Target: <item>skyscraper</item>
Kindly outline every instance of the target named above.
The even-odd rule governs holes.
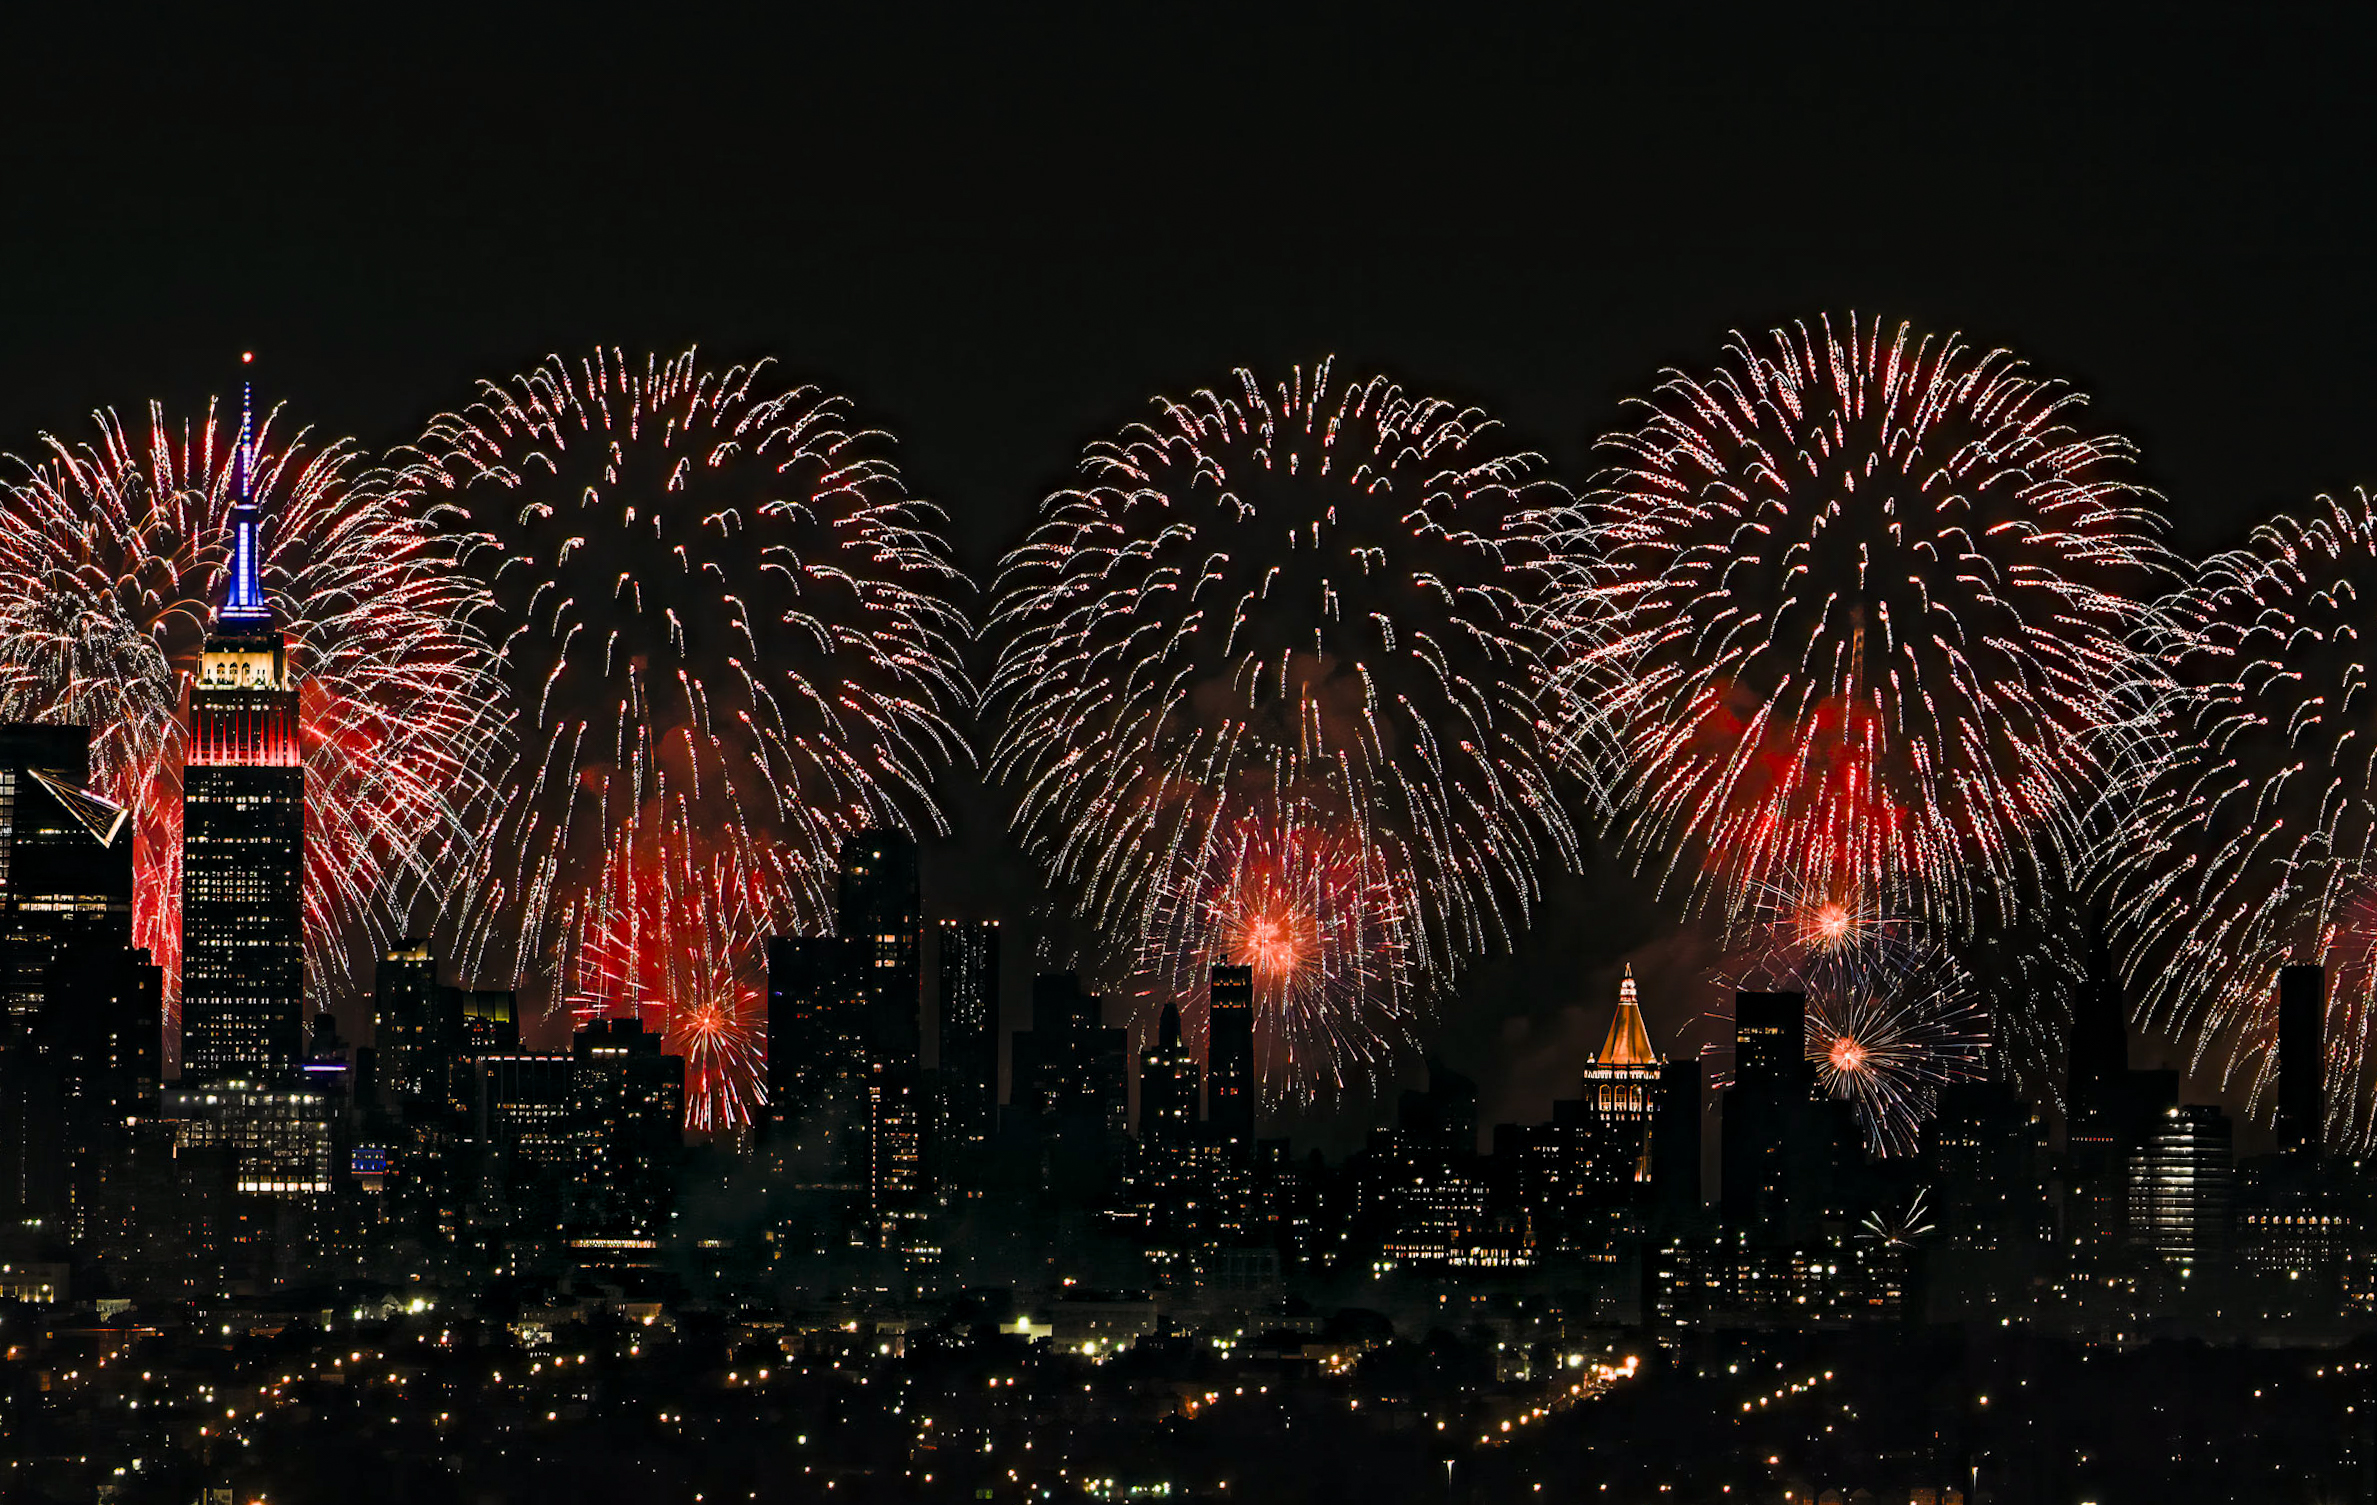
[[[785,936],[767,942],[769,1115],[777,1125],[795,1126],[829,1108],[848,1112],[863,1097],[866,1077],[866,996],[861,990],[848,949],[841,936]]]
[[[249,498],[250,426],[243,413],[231,525],[230,580],[191,693],[188,754],[183,778],[182,921],[183,1073],[187,1075],[279,1080],[297,1071],[303,1051],[304,951],[303,947],[304,779],[299,740],[299,693],[261,584],[262,519]]]
[[[865,1003],[868,1064],[913,1070],[920,1065],[922,920],[917,851],[914,841],[900,831],[877,828],[852,833],[840,846],[838,934],[853,954]]]
[[[2130,1156],[2128,1184],[2128,1229],[2132,1244],[2185,1268],[2222,1249],[2228,1240],[2234,1195],[2234,1159],[2230,1123],[2224,1111],[2214,1105],[2189,1105],[2167,1108]]]
[[[381,1087],[389,1110],[415,1116],[445,1100],[446,1084],[436,1076],[435,1004],[439,990],[436,960],[426,937],[405,939],[387,952],[375,968],[374,1037],[378,1053]]]
[[[87,732],[80,727],[0,726],[0,1211],[78,1236],[88,1227],[94,1200],[124,1138],[127,1121],[152,1104],[158,1084],[162,1027],[159,977],[146,952],[131,948],[133,834],[126,810],[82,787],[87,765]]]
[[[1721,1200],[1726,1221],[1738,1230],[1765,1236],[1796,1236],[1811,1210],[1807,1170],[1814,1127],[1809,1109],[1817,1079],[1805,1055],[1805,993],[1741,991],[1735,995],[1735,1082],[1723,1099]]]
[[[1167,1003],[1161,1016],[1156,1043],[1141,1056],[1139,1138],[1143,1146],[1185,1146],[1196,1137],[1199,1119],[1200,1073],[1198,1064],[1185,1046],[1177,1004]]]
[[[573,1037],[570,1124],[576,1140],[574,1222],[589,1234],[618,1239],[657,1240],[668,1218],[676,1162],[682,1143],[685,1059],[663,1053],[661,1036],[647,1031],[638,1019],[594,1020]]]
[[[1637,1192],[1647,1200],[1652,1174],[1653,1137],[1662,1062],[1651,1044],[1640,1011],[1636,985],[1628,965],[1621,980],[1618,1003],[1602,1049],[1582,1073],[1584,1127],[1588,1130],[1592,1173],[1612,1195]]]
[[[940,1131],[942,1159],[956,1181],[974,1182],[995,1129],[999,1036],[1000,931],[997,921],[941,921],[937,928]]]
[[[1210,970],[1209,984],[1208,1041],[1208,1120],[1218,1136],[1251,1144],[1255,1117],[1255,1092],[1253,968],[1241,965],[1217,965]]]
[[[2283,966],[2278,973],[2278,1082],[2276,1125],[2280,1149],[2315,1158],[2321,1148],[2323,1115],[2325,986],[2324,968],[2314,963]]]

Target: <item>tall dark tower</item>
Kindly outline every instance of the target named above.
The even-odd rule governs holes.
[[[2129,1112],[2128,1033],[2121,982],[2100,929],[2091,934],[2085,974],[2075,1001],[2067,1057],[2067,1143],[2109,1144],[2121,1138]]]
[[[973,1180],[992,1137],[996,1121],[999,1024],[1000,931],[997,921],[942,921],[938,924],[938,1069],[942,1103],[941,1125],[943,1162],[959,1180]]]
[[[922,921],[917,851],[914,841],[899,831],[877,828],[852,833],[841,845],[838,930],[858,969],[859,986],[867,1000],[866,1032],[869,1064],[912,1070],[920,1064]]]
[[[1219,1137],[1250,1143],[1253,1139],[1255,1094],[1253,969],[1242,965],[1217,965],[1211,969],[1209,984],[1208,1044],[1208,1119]]]
[[[2280,1149],[2297,1155],[2316,1156],[2321,1148],[2323,1107],[2325,983],[2323,967],[2313,963],[2282,966],[2278,975],[2278,1082],[2276,1126]]]
[[[1814,1117],[1811,1107],[1817,1080],[1805,1052],[1805,993],[1793,991],[1768,992],[1742,991],[1735,995],[1735,1081],[1723,1100],[1720,1193],[1725,1219],[1737,1230],[1765,1237],[1796,1234],[1807,1221],[1813,1189],[1807,1163]]]
[[[303,948],[304,780],[299,741],[299,695],[261,583],[261,517],[251,498],[252,428],[243,404],[231,521],[229,584],[191,694],[188,756],[183,781],[182,923],[183,1073],[187,1076],[280,1079],[298,1071],[304,1047],[304,953]]]

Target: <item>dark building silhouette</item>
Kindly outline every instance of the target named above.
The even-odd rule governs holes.
[[[777,1160],[807,1165],[806,1176],[838,1178],[844,1186],[865,1188],[877,1213],[912,1210],[930,1191],[932,1105],[925,1088],[920,1050],[922,918],[915,843],[897,830],[873,829],[853,833],[841,844],[836,933],[830,937],[779,937],[768,942],[770,1116]]]
[[[1701,1063],[1696,1058],[1668,1062],[1660,1068],[1659,1095],[1653,1125],[1653,1196],[1663,1218],[1671,1222],[1696,1216],[1703,1203],[1703,1079]]]
[[[1257,1084],[1255,1058],[1253,969],[1249,966],[1217,965],[1209,973],[1207,1052],[1208,1121],[1220,1137],[1252,1143],[1254,1131]]]
[[[1186,1046],[1177,1004],[1167,1003],[1160,1017],[1155,1044],[1141,1056],[1139,1138],[1142,1144],[1172,1146],[1187,1145],[1198,1136],[1202,1069]]]
[[[866,1074],[866,1000],[847,948],[839,936],[771,938],[767,945],[768,997],[767,1029],[771,1119],[780,1124],[796,1124],[831,1107],[854,1116],[863,1097]]]
[[[480,1157],[474,1194],[484,1221],[522,1234],[557,1241],[570,1225],[576,1196],[578,1057],[574,1052],[546,1054],[508,1053],[484,1055],[471,1063],[476,1087],[472,1134]]]
[[[69,1238],[83,1233],[130,1117],[149,1108],[158,1085],[162,1028],[161,981],[146,952],[132,949],[133,832],[125,810],[81,787],[87,768],[87,732],[77,727],[0,726],[0,1209],[12,1227],[38,1227]]]
[[[2124,1247],[2134,1199],[2129,1194],[2132,1154],[2178,1100],[2177,1074],[2170,1071],[2137,1071],[2129,1068],[2126,1002],[2117,970],[2100,929],[2091,933],[2086,968],[2074,997],[2072,1030],[2067,1057],[2066,1128],[2062,1222],[2067,1245],[2084,1256],[2110,1254]]]
[[[2277,981],[2277,1078],[2276,1128],[2280,1150],[2315,1158],[2321,1149],[2324,1106],[2324,1028],[2326,1005],[2324,968],[2313,963],[2281,966]]]
[[[944,921],[937,926],[938,1007],[938,1078],[940,1089],[940,1157],[952,1181],[972,1189],[980,1181],[983,1160],[995,1135],[998,1097],[1000,932],[997,921]]]
[[[298,1070],[304,1045],[304,778],[298,734],[299,692],[260,583],[261,518],[247,498],[248,430],[244,417],[238,466],[240,498],[232,513],[230,583],[191,690],[188,752],[182,783],[181,960],[184,1075],[276,1083]]]
[[[1033,984],[1033,1025],[1013,1035],[1011,1112],[1036,1146],[1041,1162],[1040,1186],[1064,1199],[1090,1202],[1110,1178],[1128,1133],[1127,1031],[1103,1024],[1101,998],[1082,990],[1077,973],[1037,975]]]
[[[1921,1151],[1931,1188],[1931,1213],[1939,1241],[1950,1248],[1991,1251],[2023,1247],[2036,1242],[2039,1187],[2035,1165],[2039,1142],[2036,1116],[2009,1081],[1983,1080],[1943,1084],[1938,1090],[1935,1112],[1921,1130]]]
[[[1424,1268],[1471,1262],[1478,1237],[1488,1226],[1489,1187],[1477,1153],[1477,1090],[1474,1082],[1431,1058],[1427,1088],[1401,1094],[1395,1128],[1372,1133],[1357,1172],[1357,1218],[1364,1227],[1360,1242],[1375,1245],[1382,1260]]]
[[[443,1076],[436,1068],[435,1016],[438,993],[437,964],[428,938],[407,938],[390,949],[376,965],[374,980],[374,1035],[384,1107],[391,1112],[417,1116],[425,1106],[444,1098]]]
[[[1816,1074],[1805,1053],[1805,994],[1798,992],[1738,992],[1735,998],[1735,1080],[1723,1099],[1720,1203],[1729,1226],[1764,1236],[1794,1236],[1813,1213],[1810,1162],[1816,1126],[1810,1108],[1816,1089]]]
[[[841,845],[837,932],[850,953],[866,1012],[865,1035],[869,1066],[913,1070],[920,1065],[922,916],[916,843],[898,830],[867,829],[848,836]]]

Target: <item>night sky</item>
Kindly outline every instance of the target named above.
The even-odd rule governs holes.
[[[1145,411],[1146,397],[1323,356],[1486,406],[1579,482],[1594,438],[1665,364],[1706,364],[1728,332],[1851,307],[2005,346],[2095,394],[2097,422],[2136,438],[2188,551],[2229,545],[2269,511],[2377,476],[2377,276],[2372,262],[2369,32],[2156,14],[2085,24],[2074,13],[1813,24],[1794,6],[1752,20],[1674,6],[1598,29],[1537,30],[1449,6],[1413,25],[1347,6],[1291,23],[1167,5],[1091,22],[1019,26],[995,12],[691,21],[689,8],[546,10],[530,21],[396,11],[352,32],[326,13],[292,29],[210,12],[167,30],[124,12],[77,34],[15,34],[0,100],[0,448],[20,452],[98,406],[192,401],[229,389],[239,350],[257,350],[260,388],[303,420],[384,447],[489,377],[601,343],[760,357],[852,394],[863,417],[898,433],[910,485],[949,509],[961,559],[982,573],[1089,439]],[[1487,1115],[1539,1115],[1603,1025],[1618,958],[1641,962],[1656,1032],[1672,1030],[1692,949],[1608,861],[1556,886],[1553,915],[1519,958],[1479,969],[1437,1043],[1485,1084]],[[960,840],[932,852],[928,893],[950,909],[1012,895],[1021,860],[999,852],[992,806],[969,800]]]

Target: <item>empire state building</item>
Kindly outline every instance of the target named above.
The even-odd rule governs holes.
[[[299,694],[288,667],[287,648],[260,585],[261,519],[250,495],[254,452],[244,414],[235,474],[238,496],[232,512],[230,585],[204,650],[190,705],[189,746],[183,779],[182,914],[183,1075],[274,1080],[296,1072],[303,1050],[304,953],[303,948],[304,778],[299,741]]]

